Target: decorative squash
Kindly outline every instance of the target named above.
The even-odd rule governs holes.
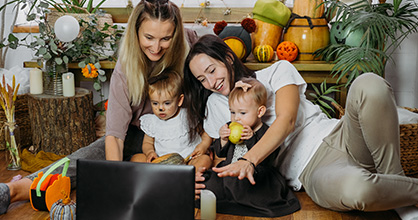
[[[180,154],[176,153],[171,153],[159,157],[153,160],[152,163],[167,164],[179,164],[177,165],[185,164],[185,160]]]
[[[70,199],[68,195],[66,195],[64,199],[61,199],[56,202],[51,206],[50,215],[50,219],[53,220],[75,220],[76,218],[76,203]]]
[[[256,28],[255,32],[251,34],[252,41],[254,45],[253,44],[253,48],[254,48],[261,45],[270,45],[274,48],[276,48],[279,43],[283,31],[283,27],[269,23],[260,20],[254,19],[254,20],[256,24]]]
[[[260,45],[255,48],[253,52],[255,58],[260,62],[270,62],[273,58],[274,54],[274,50],[273,50],[272,46],[268,45]]]
[[[356,47],[360,46],[360,43],[365,31],[361,29],[358,29],[354,31],[350,31],[352,27],[350,25],[346,26],[343,22],[334,22],[331,24],[330,35],[330,40],[331,44],[343,44],[351,46]]]
[[[318,60],[321,58],[313,56],[313,52],[328,45],[330,42],[330,34],[327,20],[325,18],[315,19],[311,19],[308,17],[303,18],[295,18],[290,24],[283,36],[283,41],[290,41],[296,44],[298,48],[299,52],[298,60],[302,61],[307,60]]]
[[[323,2],[323,0],[294,0],[293,6],[292,13],[296,14],[302,17],[307,16],[311,18],[319,18],[323,17],[325,8]]]
[[[278,46],[276,50],[276,53],[279,59],[282,60],[286,60],[290,62],[294,61],[297,58],[298,54],[298,50],[297,46],[293,42],[287,41],[282,41]]]

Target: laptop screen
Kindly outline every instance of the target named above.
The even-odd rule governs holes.
[[[159,164],[93,160],[79,159],[77,162],[77,183],[76,200],[77,204],[76,215],[77,219],[85,220],[100,219],[194,219],[194,180],[195,172],[193,166],[183,165],[165,165]]]

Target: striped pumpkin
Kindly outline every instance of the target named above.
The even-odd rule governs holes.
[[[61,199],[56,202],[51,206],[50,215],[50,219],[53,220],[75,220],[76,218],[76,203],[73,201],[67,196],[66,198],[62,199]]]
[[[152,163],[167,164],[179,164],[177,165],[185,164],[185,160],[184,159],[180,154],[176,153],[171,153],[159,157],[153,160]]]
[[[270,45],[260,45],[255,48],[253,52],[255,58],[260,62],[270,62],[273,58],[274,54],[274,50],[273,49]]]

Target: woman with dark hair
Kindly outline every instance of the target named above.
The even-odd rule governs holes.
[[[118,59],[110,81],[110,87],[106,126],[106,136],[97,140],[88,146],[82,148],[68,156],[71,160],[67,175],[71,180],[72,189],[76,187],[76,159],[115,160],[129,160],[134,155],[142,152],[141,148],[143,133],[140,129],[139,117],[148,113],[152,113],[147,91],[148,79],[159,75],[165,68],[170,68],[181,74],[183,70],[184,60],[191,44],[198,38],[194,31],[184,32],[180,9],[173,3],[168,0],[141,0],[131,13],[120,49]],[[33,181],[41,171],[45,172],[49,166],[18,181],[9,183],[0,183],[0,215],[5,213],[10,203],[29,199],[29,189]],[[62,167],[53,172],[61,174]]]
[[[373,73],[365,73],[358,77],[351,86],[347,98],[345,116],[340,120],[328,118],[320,109],[305,98],[306,83],[293,65],[286,61],[278,61],[265,69],[255,72],[255,77],[266,87],[268,94],[267,109],[262,121],[270,126],[263,137],[247,152],[242,156],[245,160],[240,160],[220,168],[213,168],[219,177],[236,177],[241,180],[247,179],[250,183],[255,184],[255,168],[280,146],[280,152],[273,164],[286,179],[290,187],[297,191],[303,187],[308,195],[320,206],[337,211],[359,210],[366,211],[376,211],[394,209],[403,217],[410,212],[416,212],[418,200],[418,179],[405,176],[400,162],[399,129],[396,107],[391,87],[384,79]],[[190,106],[189,113],[192,127],[201,127],[213,138],[219,138],[219,130],[229,119],[228,96],[234,85],[241,77],[253,75],[223,42],[219,37],[207,35],[200,38],[191,49],[185,63],[185,97]],[[205,175],[197,175],[197,193],[204,187]]]

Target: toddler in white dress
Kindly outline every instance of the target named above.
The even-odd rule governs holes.
[[[166,70],[157,77],[151,77],[148,81],[149,86],[148,90],[148,94],[152,108],[153,114],[146,114],[140,117],[140,127],[145,133],[142,147],[143,153],[134,155],[131,160],[135,162],[151,162],[158,157],[171,153],[178,153],[184,158],[192,158],[188,162],[189,165],[193,165],[197,168],[201,167],[210,168],[212,164],[212,160],[207,153],[208,150],[202,142],[211,141],[208,135],[204,132],[190,141],[189,129],[186,110],[181,108],[184,99],[184,95],[182,91],[182,79],[179,73],[172,70]]]

